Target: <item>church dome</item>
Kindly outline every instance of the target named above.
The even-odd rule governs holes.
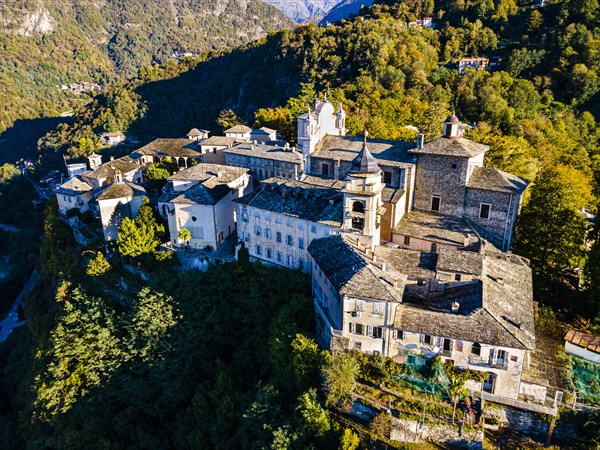
[[[368,135],[367,131],[365,129],[364,136],[364,141],[362,149],[358,154],[353,160],[349,169],[349,173],[354,174],[374,174],[380,172],[380,169],[375,159],[370,152],[367,147],[366,143],[366,139]]]
[[[445,123],[454,124],[460,124],[460,121],[456,115],[451,115],[453,116],[449,116],[446,120]]]

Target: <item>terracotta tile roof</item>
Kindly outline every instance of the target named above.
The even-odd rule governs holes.
[[[572,329],[570,329],[565,336],[564,340],[573,344],[591,351],[596,353],[600,353],[600,337],[589,334]]]

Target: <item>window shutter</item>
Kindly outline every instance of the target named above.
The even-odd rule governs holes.
[[[373,327],[371,326],[367,326],[367,335],[371,337],[373,336]]]
[[[489,363],[492,364],[496,361],[494,361],[495,353],[495,349],[491,348],[489,353],[490,353],[489,359],[490,357]]]
[[[423,344],[424,340],[424,334],[420,334],[420,343]]]
[[[395,329],[393,331],[393,339],[398,339],[398,331],[399,330]]]

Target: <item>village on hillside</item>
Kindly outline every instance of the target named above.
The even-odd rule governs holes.
[[[90,238],[90,226],[79,219],[84,212],[99,219],[107,250],[113,248],[123,218],[134,218],[148,196],[168,226],[169,241],[161,246],[163,251],[174,252],[185,267],[207,270],[210,263],[234,260],[243,248],[254,262],[303,271],[312,277],[317,342],[324,349],[351,350],[392,358],[394,362],[418,368],[433,360],[480,373],[478,380],[468,380],[466,386],[481,402],[488,401],[552,417],[548,433],[551,437],[559,406],[585,403],[561,380],[556,380],[543,343],[536,339],[531,268],[527,259],[511,252],[515,224],[529,180],[484,165],[484,155],[489,148],[463,137],[466,127],[455,115],[445,119],[442,137],[427,142],[421,133],[414,142],[393,141],[346,135],[344,108],[335,106],[324,97],[298,118],[298,148],[283,141],[276,130],[238,125],[224,131],[224,136],[210,136],[207,130],[192,129],[184,138],[159,138],[121,158],[107,160],[93,152],[86,164],[68,164],[68,179],[55,190],[61,217],[71,225],[81,244]],[[600,367],[600,339],[572,329],[565,337],[565,350],[586,367]],[[145,169],[163,161],[179,167],[160,191],[150,192]],[[586,392],[585,380],[572,376],[579,392]]]

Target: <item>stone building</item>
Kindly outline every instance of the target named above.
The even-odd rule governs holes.
[[[243,143],[223,150],[226,165],[231,166],[248,168],[255,179],[261,180],[276,177],[299,179],[303,173],[303,155],[294,148],[287,146],[268,145],[251,143]]]
[[[102,164],[97,164],[102,161],[100,155],[92,154],[89,159],[90,170],[84,172],[80,175],[81,179],[91,186],[95,190],[101,187],[114,183],[125,181],[135,183],[141,183],[143,179],[143,172],[144,166],[129,156],[126,156],[116,159],[111,158],[111,160]]]
[[[482,387],[472,383],[469,387],[516,399],[521,391],[521,372],[529,366],[530,351],[535,348],[531,271],[526,261],[517,256],[503,254],[496,251],[480,253],[451,250],[443,250],[436,254],[404,249],[378,246],[372,248],[369,242],[358,236],[343,234],[313,241],[308,249],[312,259],[313,290],[317,322],[318,343],[325,348],[356,349],[369,353],[377,352],[401,362],[424,363],[427,358],[439,355],[444,361],[452,360],[456,366],[487,372],[489,377]]]
[[[82,213],[89,210],[89,203],[92,197],[93,191],[90,185],[78,177],[72,177],[56,189],[59,212],[61,215],[65,215],[67,211],[76,208]]]
[[[234,138],[246,141],[248,141],[253,130],[249,127],[245,125],[237,125],[224,131],[226,137]]]
[[[121,181],[108,185],[98,192],[96,198],[105,240],[108,241],[117,239],[118,233],[118,228],[122,220],[126,217],[133,219],[137,214],[146,195],[146,191],[143,187],[127,181]]]
[[[201,155],[199,151],[198,143],[196,140],[185,138],[159,138],[131,153],[129,157],[134,158],[141,165],[147,165],[160,162],[167,158],[179,167],[186,168],[192,165],[192,161],[199,161]]]
[[[158,201],[158,205],[161,215],[167,219],[170,237],[170,241],[176,246],[189,245],[194,248],[203,248],[207,247],[218,248],[228,237],[236,232],[236,228],[233,201],[251,191],[250,176],[247,169],[213,164],[200,163],[190,168],[180,171],[169,178],[161,196]],[[191,234],[190,242],[182,242],[179,238],[179,233],[182,228],[188,229]]]

